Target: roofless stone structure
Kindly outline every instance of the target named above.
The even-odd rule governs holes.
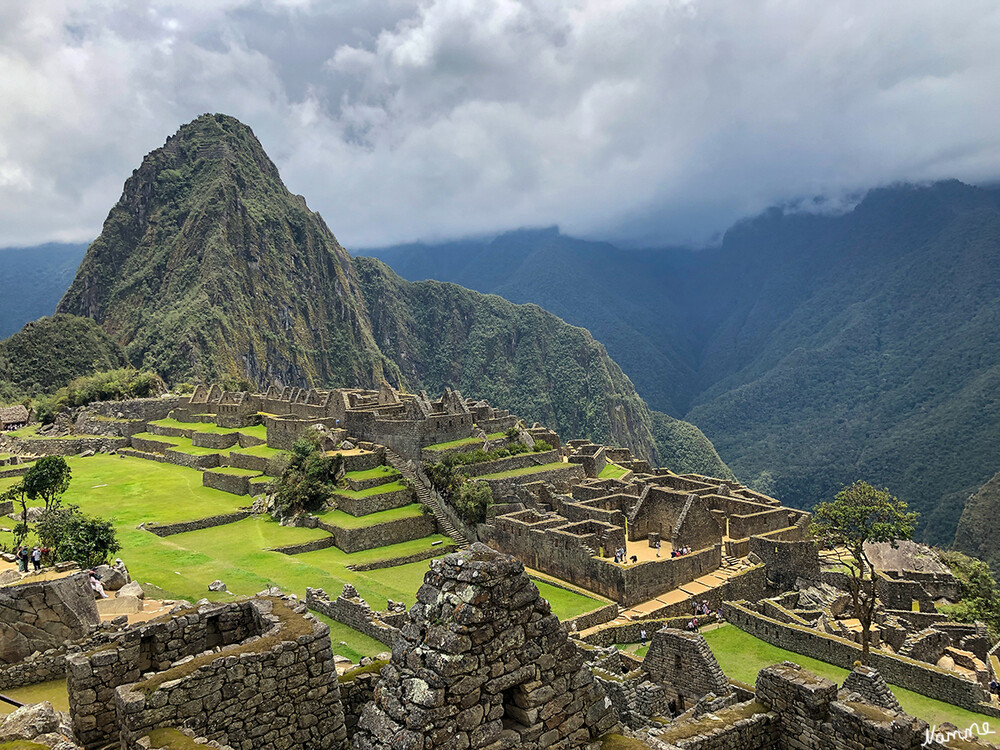
[[[356,750],[457,748],[552,748],[556,750],[588,747],[618,723],[616,712],[584,662],[581,654],[517,560],[477,543],[467,550],[433,561],[386,667],[374,702],[364,709],[353,745]]]

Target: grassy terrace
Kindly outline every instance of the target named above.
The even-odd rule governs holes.
[[[628,470],[613,463],[607,463],[602,469],[598,477],[602,479],[607,478],[612,478],[617,479],[626,474]]]
[[[475,477],[476,480],[487,480],[500,479],[531,474],[558,469],[564,469],[573,465],[562,462],[556,462],[554,463],[532,466],[485,475]]]
[[[470,445],[477,445],[483,443],[482,439],[474,437],[470,437],[427,446],[426,445],[425,450],[434,451],[442,451]],[[487,435],[486,439],[491,440],[500,439],[506,435],[502,432],[498,432]]]
[[[357,481],[362,481],[382,477],[393,477],[400,476],[398,471],[389,466],[383,465],[368,470],[349,472],[345,473],[345,478]]]
[[[288,452],[265,445],[252,446],[254,447],[244,448],[236,446],[229,449],[230,453],[236,453],[266,458],[272,458],[283,455],[288,455]]]
[[[261,476],[261,472],[250,469],[245,469],[234,467],[217,467],[219,468],[207,469],[205,473],[228,474],[226,475],[244,476],[253,478]]]
[[[239,433],[258,438],[262,440],[266,439],[266,429],[264,425],[257,425],[249,427],[237,428],[224,428],[212,423],[194,422],[183,422],[173,419],[168,418],[160,420],[153,421],[149,423],[159,426],[192,430],[198,432],[217,434],[228,434]]]
[[[786,660],[791,661],[817,674],[842,684],[848,674],[847,670],[789,651],[771,645],[748,634],[731,625],[724,625],[718,628],[703,631],[703,635],[715,654],[720,665],[727,676],[752,685],[760,669]],[[895,685],[889,685],[906,712],[933,724],[949,721],[962,729],[977,721],[982,727],[984,721],[991,721],[990,717],[970,712],[950,704],[935,700]]]
[[[342,528],[363,528],[386,522],[409,518],[419,517],[423,515],[423,507],[418,502],[397,508],[361,516],[353,516],[337,509],[315,515],[325,523]]]
[[[161,538],[135,527],[145,521],[178,522],[231,512],[249,503],[249,499],[202,486],[202,472],[184,467],[122,456],[101,454],[88,458],[68,457],[74,477],[63,501],[79,505],[84,512],[109,518],[114,524],[123,548],[118,554],[128,565],[134,579],[149,589],[149,595],[170,598],[227,600],[236,595],[252,595],[273,585],[304,598],[306,586],[325,589],[332,598],[338,595],[344,583],[351,583],[374,608],[383,608],[388,598],[411,604],[428,566],[428,561],[364,572],[348,570],[347,565],[391,559],[430,549],[440,549],[451,540],[439,535],[349,555],[335,548],[291,556],[265,550],[326,538],[324,530],[282,526],[267,517],[248,518],[233,524]],[[387,650],[384,645],[340,624],[325,620],[329,624],[335,652],[354,659]],[[336,510],[321,516],[329,524],[354,528],[423,514],[420,504],[414,504],[360,518]],[[539,586],[559,617],[569,617],[595,608],[600,602],[544,584]],[[209,592],[206,585],[217,578],[225,581],[230,592]],[[0,489],[19,480],[10,478],[0,481]],[[0,533],[0,543],[11,543],[10,534]],[[433,541],[444,542],[435,548]]]
[[[336,490],[334,495],[340,495],[356,499],[394,492],[407,489],[406,485],[400,481],[390,483],[377,486],[358,491],[353,491],[345,488]]]

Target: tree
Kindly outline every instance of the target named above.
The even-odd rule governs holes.
[[[278,480],[272,483],[271,490],[274,496],[274,512],[277,517],[290,517],[303,512],[320,510],[332,495],[336,481],[343,467],[343,455],[328,456],[320,449],[318,435],[307,433],[293,444],[289,463]]]
[[[962,600],[958,604],[938,606],[940,610],[946,613],[952,619],[959,622],[972,623],[979,621],[985,623],[994,642],[1000,635],[1000,594],[997,590],[996,583],[989,567],[985,562],[957,551],[951,550],[938,553],[942,560],[948,566],[959,581],[962,588]]]
[[[471,525],[481,523],[485,521],[490,507],[493,503],[493,497],[490,487],[486,482],[476,481],[463,481],[452,497],[452,503],[462,520]]]
[[[20,506],[21,510],[21,520],[15,527],[13,531],[14,535],[14,542],[12,552],[16,552],[18,548],[22,545],[29,532],[27,517],[27,498],[23,481],[16,483],[0,494],[0,502],[10,501],[15,504]]]
[[[62,495],[68,489],[71,478],[71,470],[65,459],[60,456],[46,456],[37,460],[26,472],[22,481],[24,492],[30,500],[42,499],[47,510],[58,506]]]
[[[851,596],[855,615],[862,625],[862,663],[867,665],[869,660],[871,626],[877,597],[874,570],[864,546],[870,543],[888,543],[896,548],[898,540],[911,539],[918,513],[908,511],[907,504],[890,494],[888,489],[877,489],[863,481],[857,481],[838,492],[833,501],[819,503],[814,510],[814,521],[810,528],[811,533],[827,546],[835,550],[838,558],[848,572]]]
[[[73,560],[83,567],[89,568],[106,563],[109,557],[121,548],[111,522],[98,517],[86,516],[75,506],[49,508],[43,512],[36,524],[36,532],[42,545],[51,547],[54,560]]]

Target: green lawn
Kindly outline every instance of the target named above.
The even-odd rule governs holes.
[[[398,481],[386,484],[379,485],[358,491],[346,489],[337,489],[334,495],[342,495],[353,499],[357,499],[404,490],[408,487],[401,481]]]
[[[702,632],[727,676],[752,685],[760,669],[786,660],[794,662],[806,669],[841,684],[848,674],[848,670],[773,646],[742,631],[730,624]],[[948,721],[961,728],[969,727],[973,722],[996,721],[990,717],[968,711],[891,684],[891,689],[906,712],[935,725]]]
[[[211,473],[224,474],[236,476],[244,476],[253,478],[261,476],[261,472],[256,470],[239,468],[226,466],[206,470],[206,473]]]
[[[227,434],[240,433],[261,439],[266,439],[266,427],[261,425],[239,428],[224,428],[213,423],[193,422],[183,422],[169,418],[149,422],[153,424],[159,426],[192,430],[198,432],[216,434]]]
[[[564,469],[572,465],[562,462],[557,462],[548,464],[532,466],[485,475],[475,477],[476,480],[485,480],[500,479],[531,474],[556,469]]]
[[[400,476],[399,472],[390,466],[385,465],[381,465],[368,470],[349,472],[345,472],[345,479],[350,479],[356,481],[363,481],[381,477]]]
[[[268,459],[284,455],[289,455],[287,451],[282,450],[270,447],[265,444],[246,448],[239,447],[235,446],[230,449],[230,453],[237,453],[266,458]]]
[[[424,514],[423,507],[418,503],[412,503],[402,507],[361,516],[353,516],[340,510],[327,511],[316,515],[325,523],[342,528],[362,528],[399,519],[419,517]]]
[[[628,470],[613,463],[607,463],[602,469],[599,474],[599,478],[612,478],[617,479],[626,474]]]
[[[442,443],[426,446],[425,450],[434,451],[441,451],[474,444],[481,444],[485,441],[482,438],[470,437]],[[505,433],[498,432],[487,435],[486,440],[494,440],[504,437]]]
[[[538,588],[541,596],[549,602],[553,612],[561,619],[568,619],[593,610],[604,605],[605,603],[553,585],[537,579],[532,579]]]

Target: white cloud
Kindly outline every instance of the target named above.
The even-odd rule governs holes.
[[[868,187],[898,181],[955,177],[975,182],[1000,178],[1000,55],[1000,8],[993,2],[831,2],[822,6],[784,1],[543,0],[446,0],[330,3],[250,0],[153,2],[37,0],[0,7],[0,246],[63,238],[92,239],[132,168],[181,124],[206,111],[226,111],[253,126],[293,191],[305,195],[348,247],[557,223],[571,233],[647,243],[704,242],[737,219],[772,204],[835,206]]]

